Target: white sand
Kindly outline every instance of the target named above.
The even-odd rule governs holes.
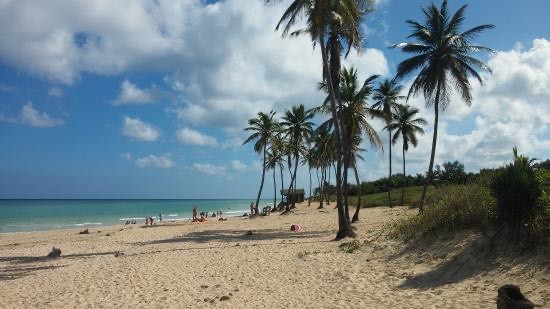
[[[341,252],[333,240],[337,226],[337,213],[332,208],[321,211],[302,205],[292,214],[283,217],[278,214],[253,219],[235,218],[224,222],[182,223],[145,228],[136,225],[90,229],[90,235],[79,235],[77,230],[0,234],[0,308],[55,308],[78,307],[110,308],[117,307],[140,308],[187,308],[208,307],[243,308],[494,308],[498,286],[509,283],[518,284],[531,301],[542,307],[550,307],[550,275],[547,256],[533,255],[518,258],[494,257],[491,250],[477,250],[487,247],[482,240],[474,241],[479,235],[469,233],[425,247],[412,248],[386,236],[387,223],[412,213],[403,207],[362,209],[362,222],[357,224],[358,240],[365,245],[352,254]],[[54,245],[62,249],[62,257],[57,259],[43,258]],[[294,222],[305,227],[302,233],[292,233],[289,229]],[[253,235],[244,235],[247,230],[254,230]],[[116,251],[123,252],[122,256],[114,257]],[[220,301],[221,296],[229,296],[228,300]]]

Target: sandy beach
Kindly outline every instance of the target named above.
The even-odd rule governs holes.
[[[275,212],[271,216],[252,218],[233,218],[223,222],[209,220],[205,223],[180,222],[144,228],[138,225],[95,228],[87,235],[79,235],[77,230],[64,230],[0,234],[0,287],[2,308],[56,308],[79,307],[108,308],[195,308],[199,307],[248,308],[494,308],[498,287],[508,283],[519,285],[528,298],[540,307],[550,308],[550,274],[548,257],[541,254],[514,255],[488,249],[485,236],[471,232],[426,245],[409,245],[388,236],[388,226],[393,220],[416,213],[403,207],[363,209],[361,222],[357,224],[358,240],[363,246],[353,253],[342,252],[338,247],[342,242],[333,241],[337,226],[335,209],[316,210],[316,205],[301,204],[292,214],[282,216]],[[45,257],[54,245],[62,250],[62,257],[55,259]],[[300,224],[304,229],[299,233],[290,231],[290,224]]]

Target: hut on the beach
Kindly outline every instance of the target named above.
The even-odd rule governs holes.
[[[283,189],[282,191],[281,189],[281,193],[285,198],[287,203],[299,203],[304,202],[305,198],[305,190],[303,189],[293,189],[289,191],[288,189]]]

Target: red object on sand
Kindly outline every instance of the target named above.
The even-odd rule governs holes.
[[[292,224],[290,230],[293,231],[298,232],[300,232],[304,229],[300,226],[302,225],[296,224]]]

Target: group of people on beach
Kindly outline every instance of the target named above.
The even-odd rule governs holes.
[[[134,224],[136,224],[136,221],[134,220],[127,220],[125,223],[125,225]]]
[[[205,222],[209,215],[209,211],[198,213],[198,209],[196,205],[195,207],[194,205],[193,212],[192,222]],[[228,219],[222,217],[222,211],[214,211],[216,212],[212,212],[211,217],[212,218],[218,217],[218,221],[224,221]],[[200,214],[200,219],[199,217]]]

